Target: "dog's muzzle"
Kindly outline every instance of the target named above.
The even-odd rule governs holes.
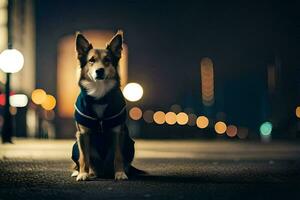
[[[105,77],[105,72],[103,68],[99,68],[101,69],[97,69],[96,72],[96,79],[101,80],[103,80]]]

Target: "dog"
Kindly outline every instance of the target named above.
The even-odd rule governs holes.
[[[77,32],[76,37],[76,50],[80,68],[80,77],[78,83],[81,90],[75,104],[75,121],[77,130],[76,135],[77,141],[73,146],[72,155],[72,159],[75,163],[74,171],[71,176],[76,177],[76,181],[84,181],[94,177],[114,177],[115,180],[127,180],[129,174],[142,173],[142,170],[137,169],[131,165],[135,154],[134,142],[129,135],[128,128],[125,122],[127,117],[126,106],[125,100],[120,89],[120,77],[117,70],[121,56],[123,40],[123,31],[118,31],[109,42],[104,49],[95,49],[93,46],[81,33]]]

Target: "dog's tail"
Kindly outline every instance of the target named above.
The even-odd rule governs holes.
[[[148,174],[146,171],[138,169],[135,167],[131,165],[129,168],[129,175],[133,176],[144,175]]]

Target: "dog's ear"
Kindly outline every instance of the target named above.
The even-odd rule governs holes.
[[[121,58],[121,54],[123,41],[123,31],[119,30],[116,34],[107,45],[107,49],[111,51],[115,57],[119,59]]]
[[[89,51],[89,50],[93,48],[91,43],[79,32],[77,32],[76,35],[76,49],[78,56],[79,59],[83,56],[87,54]]]

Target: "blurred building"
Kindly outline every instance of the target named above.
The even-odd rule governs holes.
[[[13,43],[12,47],[17,49],[22,52],[23,56],[25,57],[25,61],[23,69],[19,73],[12,74],[11,79],[11,88],[13,93],[21,93],[30,96],[31,93],[36,86],[36,55],[35,57],[36,50],[36,40],[35,35],[36,31],[35,26],[35,5],[33,0],[26,0],[22,1],[16,0],[0,0],[0,52],[8,48],[8,16],[10,13],[11,19],[11,35]],[[13,117],[14,133],[18,136],[23,136],[23,137],[27,135],[26,118],[26,108],[15,108],[13,112],[14,118]],[[6,82],[6,78],[5,73],[0,70],[0,79],[1,85]],[[1,93],[5,92],[4,91],[4,87],[1,87]],[[9,2],[12,6],[10,7],[8,6]],[[4,99],[3,94],[0,98]]]
[[[33,0],[26,0],[22,1],[16,0],[12,0],[13,5],[11,10],[12,18],[12,31],[13,47],[21,51],[26,59],[23,68],[19,73],[13,74],[11,84],[13,90],[21,91],[29,96],[36,85],[36,62],[35,51],[36,47],[35,28],[35,6]],[[8,0],[1,0],[0,3],[0,52],[7,48],[8,28],[7,30],[8,6]],[[1,70],[0,75],[0,80],[3,84],[5,81],[5,75]]]

